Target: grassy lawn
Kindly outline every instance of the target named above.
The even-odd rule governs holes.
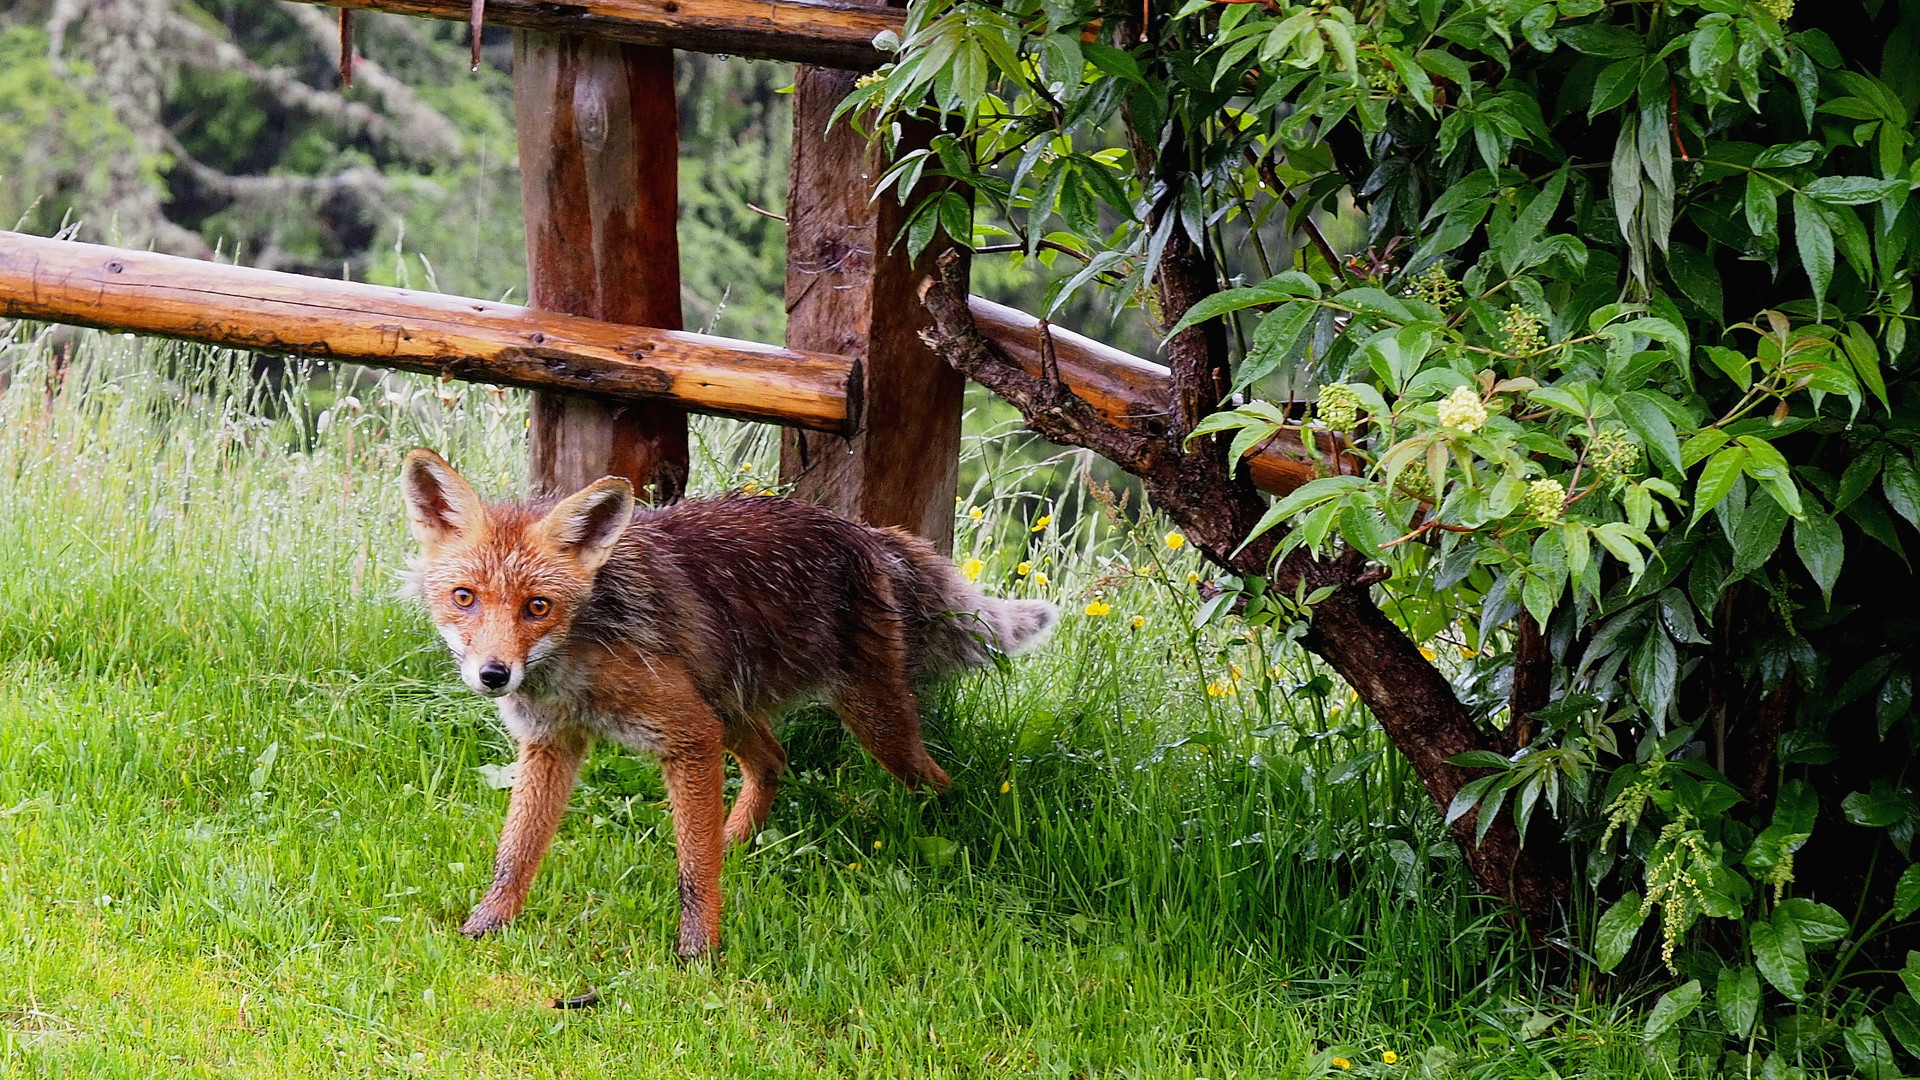
[[[1472,889],[1419,789],[1350,699],[1275,636],[1227,624],[1193,632],[1192,554],[1067,486],[1044,506],[1020,491],[1031,471],[1003,438],[977,442],[959,547],[994,589],[1057,598],[1068,613],[1053,644],[1031,659],[927,692],[929,743],[956,783],[937,800],[908,795],[865,758],[824,710],[802,709],[783,726],[795,769],[756,848],[729,860],[723,958],[690,968],[674,960],[674,858],[657,769],[629,754],[597,750],[525,915],[497,939],[470,943],[454,930],[486,884],[505,799],[495,768],[512,757],[486,703],[463,688],[423,616],[391,597],[407,545],[394,479],[406,448],[432,444],[488,491],[516,486],[524,412],[516,398],[398,378],[318,413],[336,391],[297,382],[258,394],[204,352],[98,337],[50,400],[42,351],[16,344],[0,417],[0,1074],[110,1076],[1159,1077],[1707,1075],[1640,1042],[1642,1000],[1591,997],[1583,965],[1516,932]],[[695,486],[710,490],[767,474],[766,437],[703,420]],[[592,988],[597,1007],[559,1012],[547,1001]]]

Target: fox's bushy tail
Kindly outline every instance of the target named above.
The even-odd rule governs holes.
[[[1016,655],[1038,647],[1047,639],[1059,616],[1056,606],[1044,600],[995,598],[982,594],[953,563],[919,538],[896,532],[904,562],[892,574],[896,598],[916,629],[913,665],[916,676],[930,677],[991,663],[995,655]]]

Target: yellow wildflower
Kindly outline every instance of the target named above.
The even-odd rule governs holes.
[[[750,495],[757,494],[761,487],[755,482],[749,481],[742,488],[743,492]]]
[[[1146,621],[1144,617],[1140,615],[1135,615],[1130,620],[1129,624],[1131,629],[1138,630],[1144,626]]]
[[[1164,543],[1168,549],[1176,551],[1182,548],[1186,542],[1186,537],[1178,531],[1170,531],[1164,538]]]
[[[1111,605],[1098,601],[1093,601],[1086,605],[1083,613],[1092,617],[1103,617],[1111,612]]]
[[[1051,522],[1051,515],[1042,515],[1036,519],[1030,530],[1032,533],[1038,533],[1046,529]]]
[[[1199,574],[1194,571],[1189,571],[1186,578],[1188,584],[1193,585],[1198,585],[1201,579]]]
[[[1351,1070],[1352,1066],[1352,1062],[1348,1059],[1343,1057],[1334,1057],[1330,1063],[1333,1068],[1344,1071]]]
[[[1210,682],[1206,689],[1209,697],[1224,697],[1237,693],[1237,686],[1227,681]]]
[[[1036,585],[1045,586],[1048,584],[1048,576],[1043,572],[1036,572],[1031,576]]]
[[[1239,665],[1230,663],[1229,668],[1229,681],[1236,683],[1240,682],[1244,675],[1244,671]]]
[[[850,862],[848,865],[848,869],[852,871],[857,871],[861,869],[861,864],[858,862]]]
[[[882,849],[884,845],[884,840],[875,840],[872,845],[873,850],[878,851]]]
[[[1016,568],[1016,573],[1020,576],[1028,576],[1032,570],[1032,561],[1021,561]]]
[[[1390,1065],[1397,1063],[1398,1059],[1397,1053],[1392,1050],[1386,1050],[1382,1052],[1381,1059],[1383,1063]]]
[[[977,557],[966,560],[962,567],[963,573],[969,582],[977,581],[984,567],[984,562]]]
[[[1425,645],[1419,646],[1419,651],[1423,658],[1431,662],[1437,659],[1437,655],[1433,649]]]
[[[984,512],[982,508],[975,506],[967,509],[967,515],[970,519],[978,521],[983,518]]]
[[[1011,788],[1011,784],[1010,780],[1003,780],[1003,782],[1000,786],[999,791],[1002,794],[1007,794]]]

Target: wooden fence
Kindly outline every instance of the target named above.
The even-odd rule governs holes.
[[[929,322],[916,291],[942,249],[939,242],[913,262],[892,242],[913,204],[871,195],[886,162],[844,122],[828,133],[827,119],[860,72],[884,61],[873,39],[904,24],[900,8],[835,0],[486,0],[485,18],[516,27],[514,80],[529,271],[529,307],[306,277],[0,231],[0,316],[62,322],[269,352],[312,356],[534,389],[529,476],[535,489],[565,492],[606,474],[624,475],[658,501],[678,497],[686,481],[688,410],[784,424],[780,475],[797,493],[873,523],[902,526],[950,547],[963,381],[918,338]],[[785,348],[682,332],[676,223],[678,138],[671,49],[678,48],[798,62],[788,208],[787,337]],[[1134,430],[1164,429],[1171,391],[1167,369],[1054,327],[1058,377],[1110,419]],[[1250,456],[1253,478],[1262,489],[1283,494],[1328,468],[1340,449],[1323,435],[1311,448],[1290,428]],[[1041,371],[1038,320],[976,297],[970,304],[983,332],[1033,373]],[[331,5],[466,20],[471,0],[334,0]],[[905,135],[924,144],[930,129]]]

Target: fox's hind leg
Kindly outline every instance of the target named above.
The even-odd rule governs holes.
[[[787,764],[787,755],[763,717],[757,716],[730,726],[727,735],[727,747],[740,766],[742,786],[726,822],[725,840],[728,845],[747,843],[758,833],[768,814]]]
[[[917,704],[907,673],[905,648],[900,648],[869,657],[866,669],[850,674],[843,683],[827,693],[828,703],[839,713],[851,733],[884,768],[912,790],[925,783],[942,792],[950,785],[950,778],[928,754],[923,743]]]

